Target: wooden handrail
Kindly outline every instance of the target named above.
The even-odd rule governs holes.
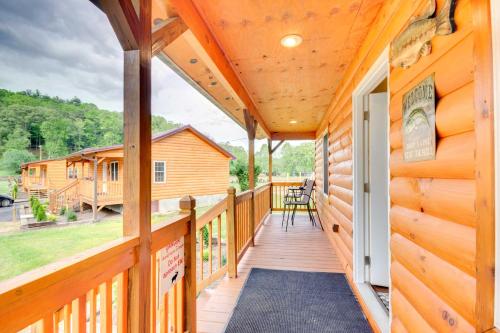
[[[243,192],[242,192],[236,196],[236,204],[237,204],[250,199],[252,196],[253,192],[252,190],[248,190]]]
[[[176,217],[168,221],[157,224],[152,227],[152,232],[151,251],[155,252],[183,236],[189,233],[188,224],[190,220],[190,215],[185,214],[181,214]]]
[[[140,243],[137,237],[124,237],[99,247],[85,251],[79,254],[24,274],[0,284],[0,327],[7,332],[12,332],[20,330],[33,323],[52,314],[62,307],[104,282],[133,266],[136,262],[135,247]]]
[[[211,221],[227,209],[227,197],[226,197],[220,201],[215,205],[208,210],[204,214],[197,218],[197,227],[196,225],[197,230],[201,229],[202,227]]]

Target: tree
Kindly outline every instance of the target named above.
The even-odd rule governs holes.
[[[27,149],[30,145],[30,143],[29,132],[19,127],[16,127],[9,136],[6,141],[4,145],[5,150],[23,150]]]
[[[19,150],[11,149],[4,152],[1,162],[2,168],[8,171],[13,174],[20,174],[20,168],[21,164],[35,160],[35,156],[26,150]]]
[[[41,128],[41,132],[45,139],[45,149],[47,153],[49,158],[53,158],[69,154],[68,144],[70,123],[67,119],[63,118],[59,118],[43,122]]]
[[[230,174],[234,176],[236,176],[236,165],[238,161],[248,164],[248,156],[246,151],[243,147],[239,146],[234,146],[232,145],[228,142],[218,144],[233,155],[235,156],[235,160],[231,160],[230,165]]]
[[[237,177],[240,187],[241,191],[245,191],[249,189],[249,180],[248,167],[248,163],[240,160],[236,160],[235,167],[235,176]],[[257,183],[257,179],[261,172],[261,170],[260,166],[256,165],[254,167],[254,180],[255,182],[254,187]]]

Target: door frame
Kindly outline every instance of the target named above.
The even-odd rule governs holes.
[[[500,91],[499,93],[500,85],[500,3],[496,0],[490,0],[490,9],[492,29],[491,33],[492,37],[493,83],[493,101],[494,123],[494,139],[495,183],[495,207],[500,207]],[[495,209],[495,262],[496,272],[495,276],[494,309],[494,323],[496,327],[500,327],[500,275],[497,268],[500,267],[500,213],[498,209]]]
[[[391,305],[389,308],[389,316],[371,286],[366,281],[366,272],[364,259],[366,246],[364,238],[365,230],[364,212],[365,208],[364,191],[364,163],[362,162],[364,158],[364,132],[363,128],[364,124],[364,96],[368,94],[376,88],[384,78],[387,78],[388,108],[390,101],[390,92],[389,79],[390,75],[389,54],[389,48],[387,46],[352,93],[353,112],[352,117],[353,141],[353,264],[353,280],[364,302],[371,313],[375,321],[382,332],[389,332],[392,314]],[[388,145],[390,145],[389,138],[390,126],[388,126]],[[390,242],[390,221],[388,231],[389,235],[388,239]],[[390,275],[389,277],[389,287],[392,284]],[[389,265],[390,267],[390,245],[389,248]],[[390,206],[390,198],[387,205]],[[388,292],[391,293],[391,287]]]

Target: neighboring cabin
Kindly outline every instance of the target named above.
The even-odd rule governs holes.
[[[195,196],[200,206],[215,202],[225,195],[229,182],[229,161],[235,157],[191,126],[187,125],[152,137],[152,212],[161,212],[177,208],[179,198],[187,194]],[[39,161],[23,165],[22,179],[25,190],[31,192],[35,190],[33,186],[35,181],[39,184],[40,174],[44,174],[45,184],[55,184],[45,188],[50,195],[51,207],[55,211],[63,205],[87,204],[93,206],[98,210],[106,206],[123,205],[123,144],[99,148],[88,148],[74,153],[63,159]]]

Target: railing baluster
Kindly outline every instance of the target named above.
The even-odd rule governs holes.
[[[151,256],[151,297],[150,301],[151,307],[151,332],[154,333],[156,332],[156,312],[157,308],[156,303],[156,299],[157,273],[156,275],[157,263],[156,252],[153,252]]]
[[[55,330],[55,326],[54,328],[55,323],[54,318],[54,314],[50,313],[52,314],[47,315],[43,320],[43,324],[42,329],[43,333],[53,333]]]
[[[123,333],[127,332],[127,324],[128,322],[127,313],[128,289],[128,270],[123,272],[118,276],[117,291],[117,323],[118,333]]]
[[[176,332],[178,328],[177,315],[178,310],[177,306],[178,298],[177,294],[177,290],[176,286],[173,286],[171,290],[172,290],[173,297],[172,316],[173,328],[173,332]]]
[[[204,246],[203,232],[203,228],[201,228],[199,232],[199,236],[200,262],[200,279],[203,280],[204,278],[204,262],[203,258]]]
[[[96,333],[96,290],[92,289],[89,293],[90,312],[89,315],[90,333]]]
[[[169,310],[169,305],[168,307],[169,299],[169,293],[166,293],[162,298],[161,318],[160,319],[160,332],[163,333],[168,333],[169,331],[168,327],[169,323],[168,324]]]
[[[85,333],[86,329],[86,296],[84,295],[72,301],[72,333]]]
[[[177,289],[177,302],[176,300],[177,312],[176,310],[177,318],[176,320],[177,324],[177,333],[183,333],[184,331],[184,325],[183,321],[184,311],[184,303],[185,299],[184,290],[184,282],[185,284],[184,277],[176,284],[175,288]]]
[[[71,307],[71,303],[66,305],[65,305],[63,310],[64,324],[64,333],[70,333],[71,331],[71,311],[72,311]]]
[[[212,251],[213,253],[212,246],[212,240],[213,232],[212,221],[210,221],[208,225],[209,233],[208,245],[209,263],[209,275],[212,275],[213,270],[212,265]]]
[[[112,329],[112,286],[111,281],[106,281],[105,283],[101,284],[99,288],[100,306],[100,332],[102,333],[107,332],[111,333]]]
[[[221,268],[222,266],[222,247],[221,243],[222,237],[222,221],[221,214],[219,214],[217,218],[217,226],[218,230],[217,234],[218,254],[218,267]]]

